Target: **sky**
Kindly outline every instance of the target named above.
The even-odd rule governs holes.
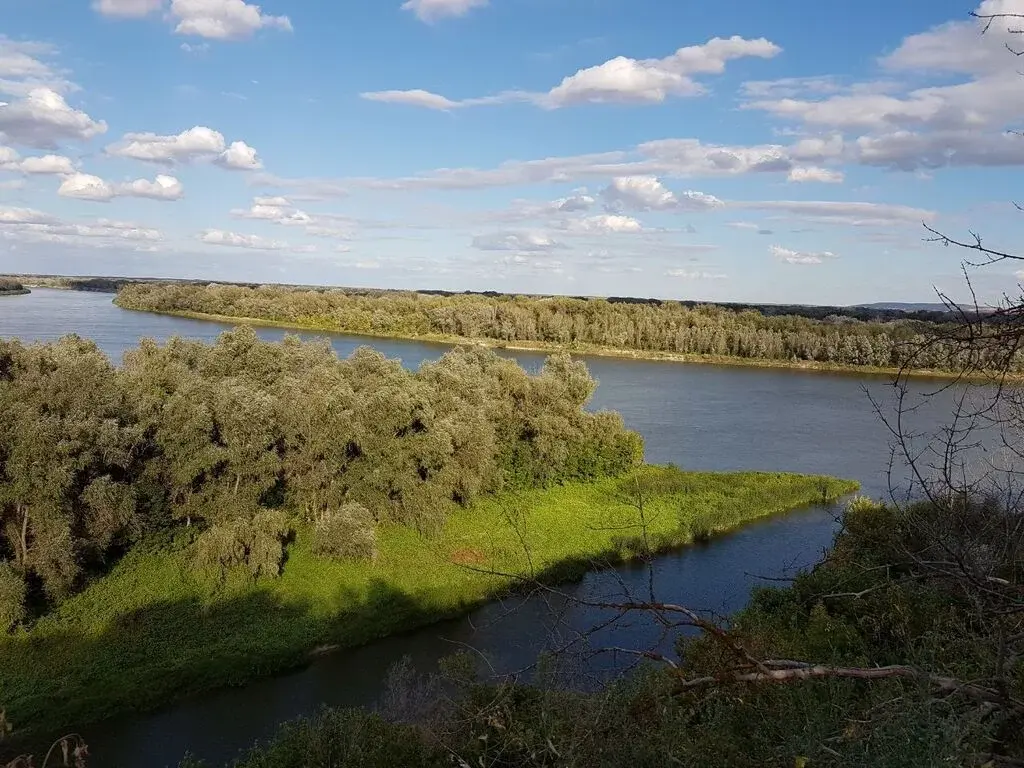
[[[857,2],[628,0],[380,0],[356,3],[301,0],[0,0],[0,273],[152,276],[286,283],[787,303],[847,304],[880,301],[933,301],[938,289],[962,301],[969,289],[961,264],[970,253],[937,243],[927,229],[1011,251],[1021,244],[1024,215],[1016,206],[1024,148],[1024,68],[1013,47],[1024,48],[1024,0],[861,0]],[[1018,293],[1024,262],[1005,261],[967,270],[973,290],[984,303]]]

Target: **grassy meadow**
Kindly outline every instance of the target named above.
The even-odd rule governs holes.
[[[374,561],[337,562],[313,556],[300,529],[280,577],[255,582],[239,573],[223,579],[196,569],[187,536],[150,541],[135,548],[106,575],[31,627],[0,639],[0,696],[10,721],[29,738],[71,725],[79,726],[129,710],[150,708],[186,694],[231,685],[303,664],[312,652],[352,646],[461,613],[516,586],[518,580],[497,573],[555,581],[571,580],[603,563],[625,560],[638,552],[641,497],[648,542],[658,550],[684,545],[771,515],[852,493],[858,484],[837,479],[778,473],[693,473],[665,467],[644,467],[634,475],[483,498],[470,509],[455,511],[441,532],[427,538],[404,526],[386,526],[378,531],[379,554]]]

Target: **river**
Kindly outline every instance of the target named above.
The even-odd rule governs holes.
[[[628,426],[644,435],[648,461],[704,470],[773,470],[828,474],[860,480],[864,495],[887,495],[888,432],[871,406],[866,392],[891,403],[892,389],[887,378],[809,372],[589,357],[585,360],[599,384],[591,406],[619,411]],[[255,741],[270,736],[278,723],[329,705],[372,705],[379,699],[389,668],[406,656],[418,671],[429,672],[440,658],[460,648],[474,648],[498,674],[526,668],[544,648],[555,648],[603,618],[600,612],[569,601],[533,598],[490,604],[472,615],[321,658],[300,671],[180,701],[156,712],[126,716],[83,729],[91,753],[90,766],[120,768],[174,766],[186,750],[219,765]],[[745,604],[752,587],[814,563],[835,534],[837,509],[813,508],[749,526],[708,545],[661,557],[652,564],[658,598],[726,615]],[[211,340],[230,325],[120,310],[112,304],[112,295],[35,289],[31,295],[0,298],[0,336],[45,342],[72,332],[94,340],[115,362],[142,337],[164,340],[174,335]],[[367,344],[413,368],[444,353],[445,345],[321,334],[300,334],[305,337],[326,336],[342,357]],[[565,592],[589,597],[647,589],[649,570],[643,565],[631,565],[589,576]],[[648,622],[635,621],[609,627],[590,639],[591,646],[647,647],[659,642],[658,629]],[[583,653],[574,655],[577,685],[617,672],[634,659]],[[948,415],[950,398],[942,396],[914,415],[918,425],[934,428]],[[543,354],[505,352],[533,370],[543,361]],[[287,331],[261,327],[260,337],[279,340]],[[925,382],[913,385],[918,392],[932,391],[943,385]]]

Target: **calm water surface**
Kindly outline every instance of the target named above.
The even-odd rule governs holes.
[[[648,461],[704,470],[773,470],[828,474],[860,480],[864,494],[880,496],[887,494],[888,434],[870,404],[865,390],[884,400],[892,393],[886,378],[594,358],[586,360],[599,385],[591,407],[614,409],[645,438]],[[422,672],[434,669],[439,658],[467,646],[477,649],[498,674],[528,667],[542,649],[560,647],[602,618],[601,612],[570,601],[534,598],[490,604],[472,615],[325,657],[301,671],[183,701],[157,712],[120,718],[85,730],[96,767],[174,766],[186,750],[215,763],[226,761],[257,740],[270,736],[279,722],[315,711],[322,705],[372,705],[379,699],[389,667],[407,655]],[[660,558],[652,565],[659,599],[726,614],[744,605],[753,586],[814,563],[833,537],[837,509],[814,508],[753,525],[709,545]],[[38,289],[28,296],[0,298],[0,336],[45,342],[72,332],[93,339],[115,362],[143,337],[165,340],[174,335],[211,340],[230,325],[125,311],[113,306],[111,295]],[[622,596],[624,589],[640,594],[647,590],[649,569],[634,565],[591,575],[564,591],[589,598]],[[371,346],[413,368],[446,352],[445,345],[326,335],[343,358],[362,345]],[[636,620],[608,628],[590,640],[592,646],[671,647],[650,623]],[[583,685],[624,668],[634,660],[583,653],[575,655],[574,684]],[[943,401],[914,415],[922,426],[934,428],[949,414]],[[537,368],[544,356],[530,353],[508,354],[529,368]],[[257,331],[262,338],[279,339],[287,332],[266,327]],[[941,385],[921,383],[918,389],[933,390]]]

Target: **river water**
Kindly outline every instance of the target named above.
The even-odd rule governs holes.
[[[888,378],[591,357],[585,360],[599,384],[591,407],[616,410],[646,441],[647,461],[703,470],[772,470],[827,474],[860,480],[864,495],[886,496],[889,435],[866,394],[891,404],[893,391]],[[497,675],[522,670],[544,649],[559,648],[605,616],[570,600],[535,597],[490,604],[471,615],[324,657],[300,671],[181,701],[153,713],[131,715],[83,729],[92,755],[90,766],[119,768],[175,766],[186,750],[219,765],[256,741],[272,735],[278,723],[329,705],[373,705],[379,700],[389,668],[406,656],[418,671],[432,671],[440,658],[462,648],[474,648]],[[658,558],[652,565],[657,598],[727,615],[745,603],[753,586],[786,576],[817,561],[835,533],[837,509],[812,508],[750,526],[706,545]],[[109,295],[36,289],[31,295],[0,298],[0,336],[45,342],[72,332],[94,340],[115,362],[143,337],[165,340],[174,335],[211,340],[230,325],[120,310]],[[647,593],[650,571],[645,565],[632,565],[594,574],[564,592],[587,597]],[[446,345],[327,335],[342,357],[367,344],[413,368],[446,352]],[[672,648],[649,621],[635,620],[606,628],[589,639],[590,650],[603,646]],[[632,658],[585,651],[566,657],[574,662],[574,685],[601,679],[634,663]],[[940,395],[914,414],[916,425],[934,429],[948,417],[951,397]],[[543,354],[506,352],[531,370],[543,362]],[[260,337],[279,340],[287,331],[262,327]],[[914,386],[918,392],[934,391],[943,385],[924,381]]]

